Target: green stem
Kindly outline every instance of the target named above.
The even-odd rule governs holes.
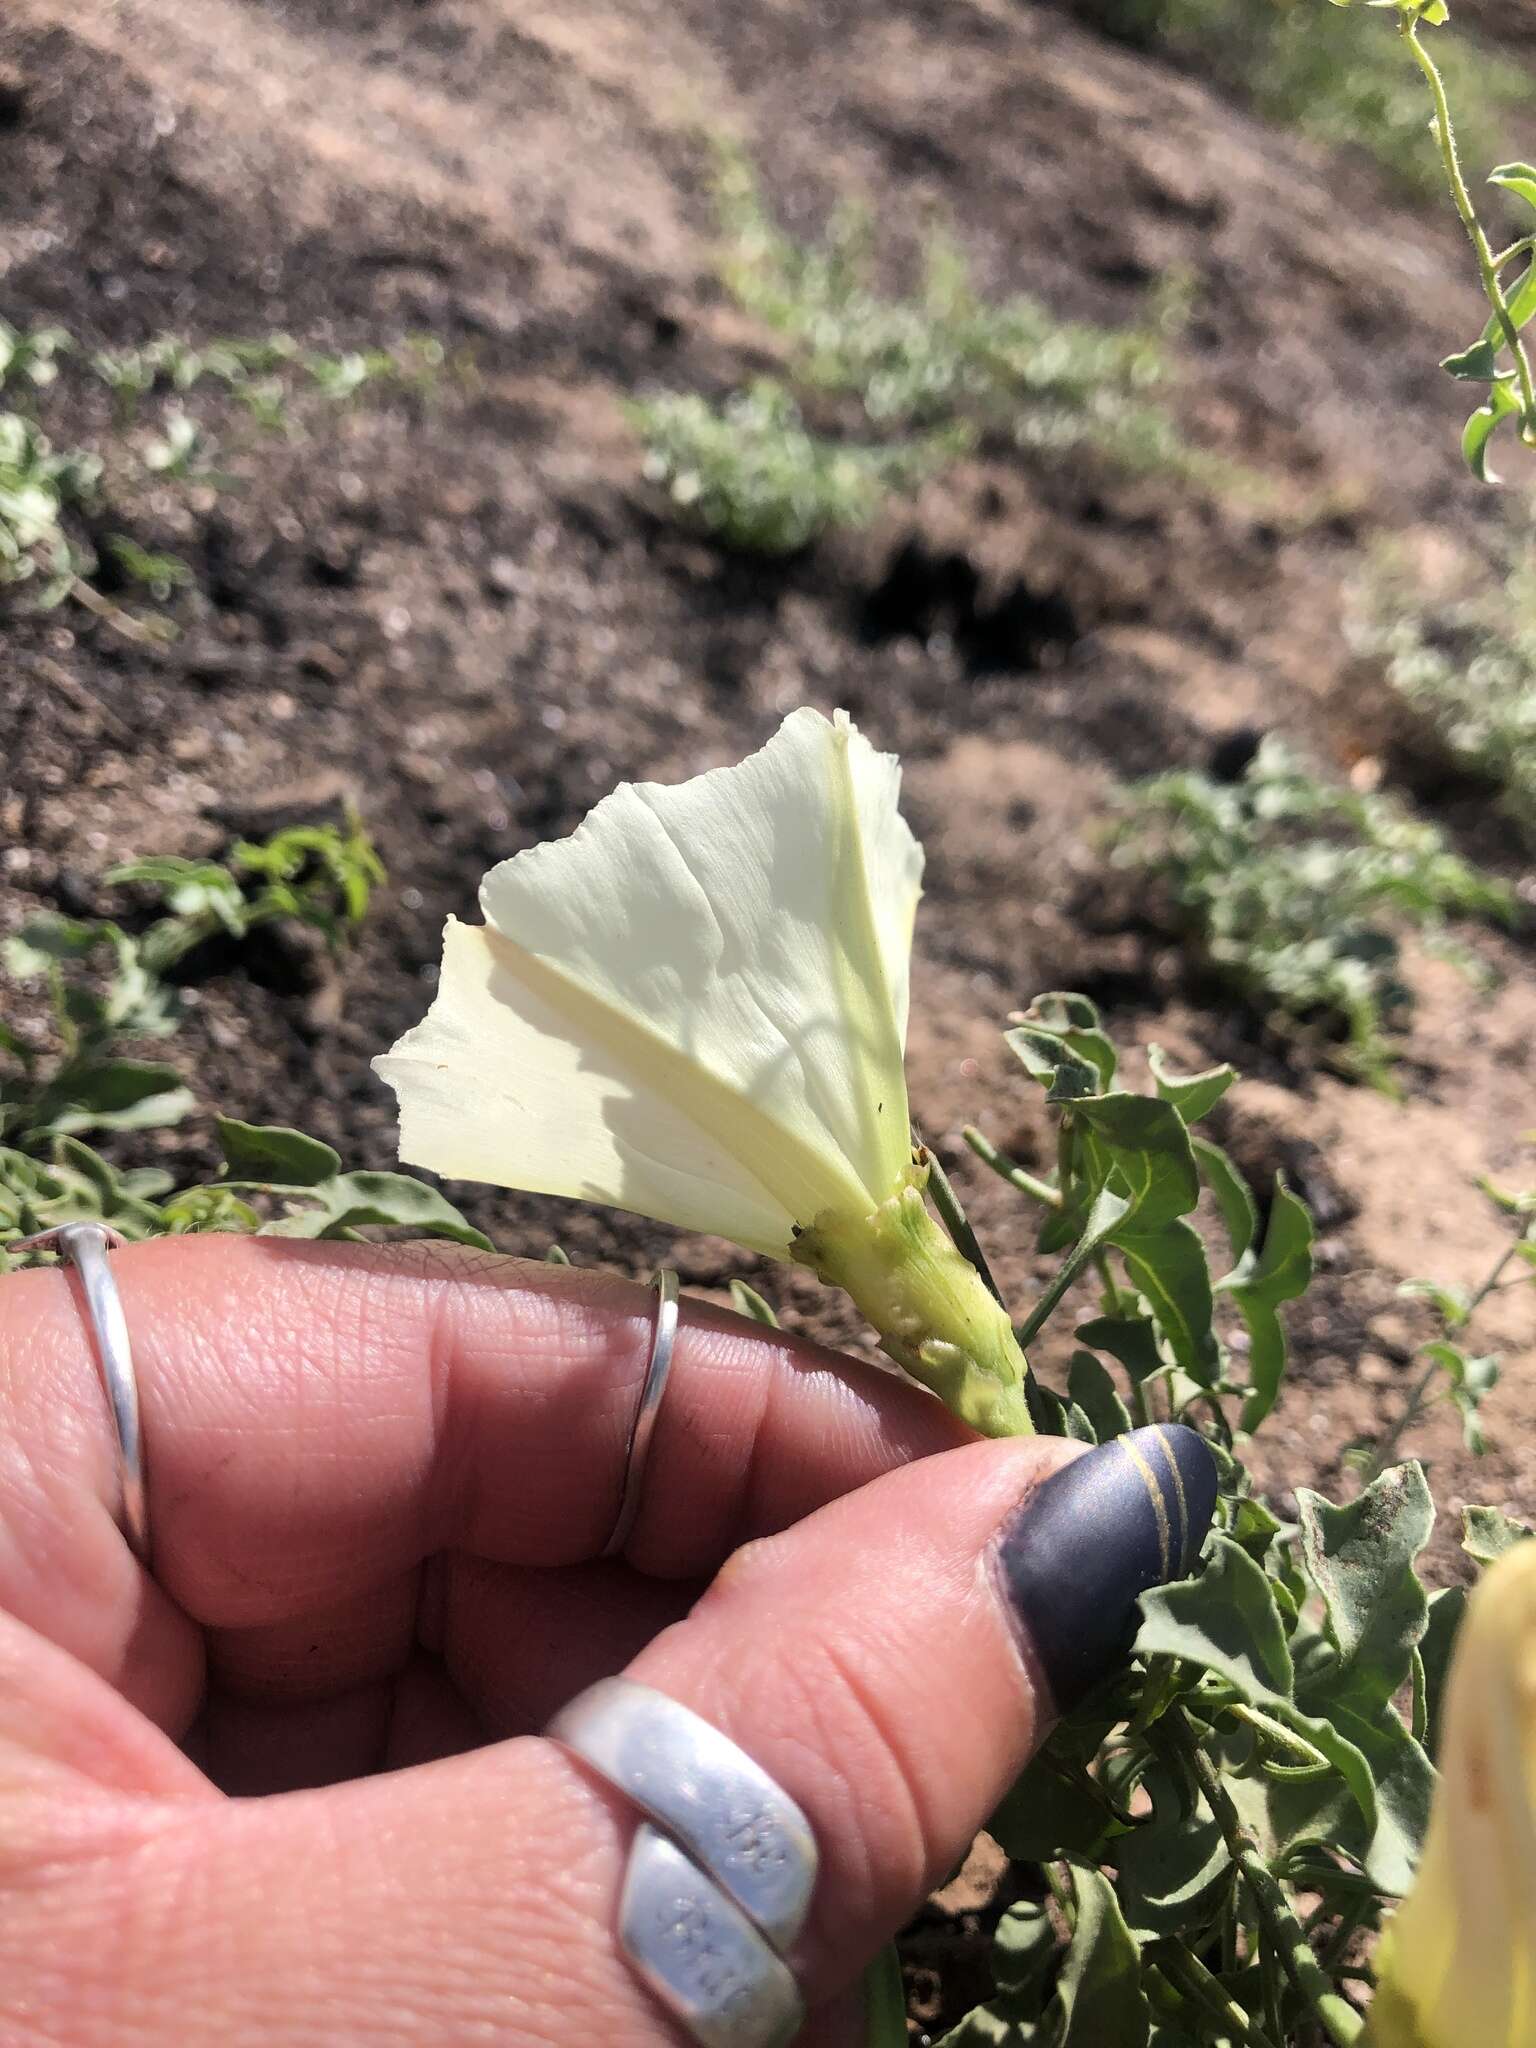
[[[1030,1173],[997,1149],[976,1126],[966,1126],[963,1133],[966,1142],[979,1158],[1010,1185],[1050,1207],[1060,1209],[1063,1200],[1060,1190]]]
[[[1528,236],[1513,243],[1492,257],[1492,261],[1496,269],[1501,270],[1518,257],[1533,253],[1536,249],[1536,236]]]
[[[1352,2048],[1365,2024],[1360,2014],[1336,1992],[1321,1968],[1279,1883],[1266,1866],[1183,1709],[1174,1708],[1164,1716],[1163,1726],[1191,1769],[1252,1900],[1260,1927],[1294,1992],[1322,2028],[1334,2048]]]
[[[1440,71],[1421,40],[1419,16],[1403,14],[1402,33],[1429,86],[1434,101],[1436,136],[1452,198],[1474,249],[1485,293],[1514,362],[1527,432],[1536,432],[1536,388],[1533,384],[1531,366],[1502,289],[1498,264],[1478,216],[1460,164],[1449,103]]]
[[[1183,1943],[1170,1943],[1156,1951],[1155,1965],[1171,1985],[1209,2013],[1219,2024],[1224,2035],[1251,2048],[1276,2048],[1276,2043],[1251,2015],[1231,1997],[1220,1982]]]
[[[1041,1866],[1055,1901],[1063,1917],[1069,1934],[1075,1929],[1076,1917],[1075,1899],[1071,1886],[1062,1878],[1054,1864],[1047,1862]]]
[[[1429,1405],[1424,1398],[1442,1368],[1437,1361],[1431,1361],[1410,1389],[1401,1412],[1377,1445],[1362,1475],[1363,1484],[1370,1485],[1393,1458],[1404,1436]],[[1455,1326],[1458,1331],[1465,1331],[1483,1302],[1500,1287],[1503,1273],[1525,1240],[1523,1232],[1506,1246],[1488,1275],[1468,1297],[1464,1314]]]
[[[928,1191],[939,1216],[956,1248],[975,1268],[995,1300],[1004,1307],[1003,1297],[972,1226],[937,1154],[913,1131],[914,1142],[929,1170]]]

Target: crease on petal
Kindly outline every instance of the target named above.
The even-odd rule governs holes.
[[[400,1101],[400,1158],[444,1175],[622,1207],[685,1230],[718,1233],[773,1257],[787,1256],[793,1218],[761,1181],[680,1106],[653,1087],[654,1076],[593,1037],[554,976],[491,930],[448,920],[439,992],[426,1018],[373,1065]]]
[[[878,756],[849,723],[803,710],[790,716],[767,746],[743,762],[674,786],[624,785],[603,801],[569,839],[538,847],[491,872],[481,890],[488,923],[758,1106],[785,1145],[824,1160],[822,1206],[872,1205],[892,1192],[907,1161],[910,1141],[903,1071],[908,956],[922,855],[895,806],[900,773],[893,758]]]

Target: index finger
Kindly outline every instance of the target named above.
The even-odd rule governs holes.
[[[445,1549],[523,1565],[561,1565],[598,1555],[616,1519],[628,1438],[651,1345],[655,1296],[629,1281],[430,1243],[381,1247],[208,1236],[156,1241],[112,1254],[140,1384],[155,1576],[174,1602],[202,1627],[241,1628],[342,1609]],[[836,1354],[697,1302],[686,1302],[629,1555],[644,1569],[678,1577],[704,1574],[746,1537],[778,1529],[892,1466],[962,1442],[968,1434],[923,1392]],[[0,1284],[0,1604],[113,1679],[131,1647],[146,1588],[113,1522],[117,1485],[113,1439],[84,1317],[65,1271],[15,1274]]]

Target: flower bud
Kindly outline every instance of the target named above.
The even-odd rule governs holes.
[[[1412,1890],[1387,1928],[1376,1957],[1378,1985],[1367,2037],[1373,2048],[1536,2048],[1536,1541],[1524,1541],[1496,1561],[1473,1592],[1455,1648],[1443,1721],[1440,1772],[1422,1862]]]

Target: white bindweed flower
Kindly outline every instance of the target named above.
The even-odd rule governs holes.
[[[1421,1865],[1414,1886],[1388,1927],[1377,1954],[1378,1987],[1367,2034],[1374,2048],[1532,2048],[1536,2041],[1536,1541],[1524,1541],[1496,1561],[1473,1592],[1454,1650],[1443,1722],[1439,1776]]]
[[[621,784],[568,839],[534,848],[492,869],[480,888],[483,927],[448,921],[439,991],[427,1017],[374,1066],[399,1097],[401,1158],[444,1175],[610,1204],[678,1227],[721,1234],[754,1251],[807,1264],[855,1296],[896,1358],[988,1429],[1025,1429],[1022,1361],[1005,1316],[926,1210],[912,1154],[904,1070],[910,947],[924,857],[898,810],[898,761],[875,752],[845,716],[798,710],[758,754],[675,787]]]

